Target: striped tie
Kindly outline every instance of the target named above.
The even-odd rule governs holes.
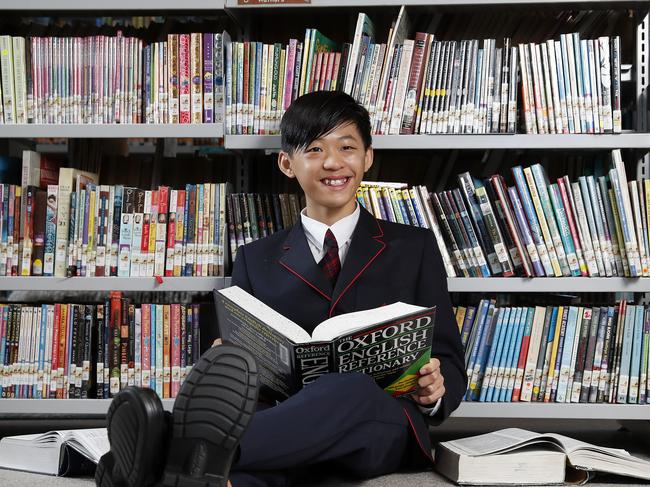
[[[330,280],[333,285],[335,284],[341,267],[338,244],[334,235],[329,228],[325,235],[324,242],[324,246],[326,250],[326,254],[319,263],[326,277]]]

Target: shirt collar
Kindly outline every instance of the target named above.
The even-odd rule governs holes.
[[[358,202],[353,213],[339,220],[329,227],[325,224],[309,217],[305,213],[305,208],[301,213],[301,220],[306,236],[316,248],[323,249],[325,235],[328,229],[332,231],[337,241],[339,247],[350,239],[359,219],[360,213],[360,208]]]

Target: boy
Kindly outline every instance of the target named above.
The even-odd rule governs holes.
[[[282,148],[278,158],[279,168],[286,176],[297,179],[307,199],[298,224],[239,249],[233,270],[232,285],[238,285],[310,332],[320,322],[333,315],[376,307],[398,301],[424,306],[437,306],[431,362],[421,369],[418,391],[409,398],[393,399],[364,374],[327,374],[278,406],[254,413],[250,421],[234,419],[218,401],[219,392],[200,392],[187,385],[209,373],[217,375],[221,383],[227,367],[219,366],[224,349],[242,365],[232,372],[248,381],[241,397],[256,397],[256,375],[250,357],[235,347],[223,345],[210,349],[185,383],[189,399],[177,407],[179,400],[174,404],[174,426],[164,479],[164,485],[218,485],[226,477],[232,486],[287,486],[299,470],[327,462],[340,470],[362,477],[373,477],[407,467],[424,467],[431,464],[431,445],[425,416],[438,424],[459,405],[466,386],[462,347],[446,287],[446,277],[438,248],[431,231],[377,220],[356,202],[356,190],[373,160],[368,112],[343,92],[314,92],[297,99],[286,112],[281,122]],[[218,411],[238,433],[234,435],[240,446],[223,449],[223,443],[187,454],[175,445],[181,441],[190,449],[193,442],[209,442],[210,435],[184,433],[180,430],[193,422],[182,415],[185,407],[195,402]],[[125,459],[98,480],[98,485],[115,485],[101,479],[122,480],[125,473],[146,470],[150,478],[160,474],[161,469],[140,460],[146,467],[137,469],[138,460]],[[109,430],[120,431],[127,420],[109,413]],[[125,403],[137,405],[139,395],[130,391]],[[111,456],[120,454],[112,437]],[[245,400],[243,408],[246,418],[251,405]],[[136,450],[137,440],[124,441]],[[146,430],[133,436],[145,437],[151,432]],[[230,458],[235,459],[229,477]],[[185,455],[181,466],[176,458]]]

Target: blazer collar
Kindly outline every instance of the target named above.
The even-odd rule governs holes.
[[[359,220],[353,234],[349,249],[332,294],[332,303],[330,309],[330,316],[334,314],[334,309],[349,289],[366,270],[386,247],[383,237],[384,233],[377,219],[364,208],[362,206]]]
[[[299,220],[290,230],[283,244],[283,254],[279,260],[279,264],[300,279],[325,299],[331,302],[329,316],[333,315],[334,309],[348,290],[373,262],[386,246],[383,240],[383,231],[378,221],[366,210],[362,206],[358,222],[353,234],[349,249],[335,286],[333,290],[331,285],[323,273],[321,268],[315,263],[306,238],[302,224]]]
[[[283,254],[279,260],[279,264],[304,282],[324,298],[331,302],[332,287],[319,266],[315,263],[313,255],[309,247],[302,223],[299,219],[289,231],[283,245]]]

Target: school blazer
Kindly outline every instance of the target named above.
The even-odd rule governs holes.
[[[232,274],[232,284],[242,288],[304,328],[309,334],[321,321],[335,315],[372,308],[398,301],[421,306],[437,306],[432,355],[440,360],[446,390],[439,412],[429,422],[439,423],[457,408],[466,390],[467,380],[464,364],[464,354],[447,287],[446,275],[439,250],[432,232],[425,229],[378,220],[362,207],[361,213],[337,281],[333,288],[313,258],[300,220],[292,227],[246,245],[238,250]],[[430,442],[427,425],[417,405],[412,400],[402,400],[405,412],[416,434],[420,448],[430,459]]]

